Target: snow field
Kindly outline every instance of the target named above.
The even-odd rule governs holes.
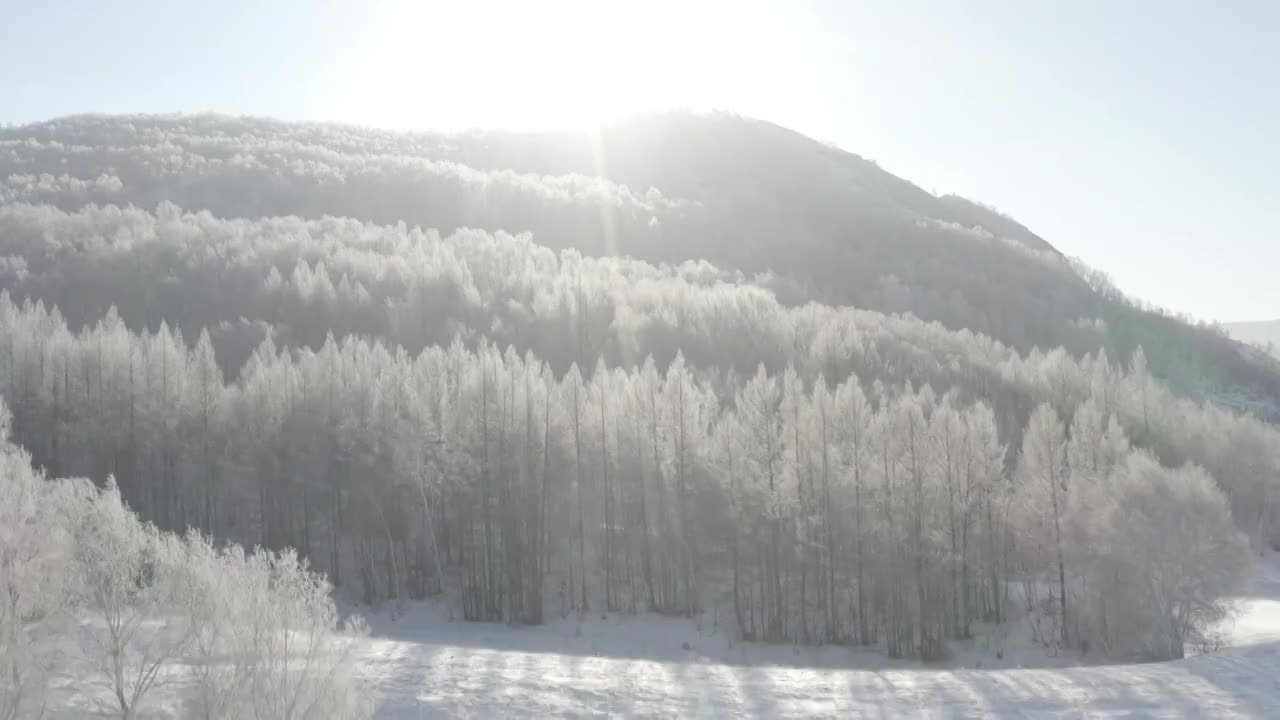
[[[398,619],[383,613],[372,618],[373,635],[359,652],[358,670],[375,692],[378,718],[616,717],[767,718],[857,717],[884,718],[1270,718],[1280,716],[1280,565],[1274,556],[1262,563],[1252,593],[1238,600],[1239,615],[1221,627],[1228,646],[1216,653],[1168,663],[1085,666],[1066,652],[1054,656],[1032,642],[1024,621],[991,630],[970,641],[953,645],[953,660],[944,668],[888,659],[876,651],[832,647],[810,648],[733,643],[713,625],[654,617],[558,618],[539,628],[520,628],[448,621],[440,607],[413,605]],[[996,645],[1004,647],[1004,659],[995,658]]]

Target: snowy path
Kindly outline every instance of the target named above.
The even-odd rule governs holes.
[[[372,643],[362,668],[379,684],[379,718],[608,717],[916,717],[965,718],[1154,717],[1266,718],[1280,715],[1280,647],[1239,650],[1167,664],[1015,670],[838,670],[607,658],[382,640]]]

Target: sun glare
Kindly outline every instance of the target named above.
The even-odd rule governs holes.
[[[391,127],[459,129],[482,125],[526,129],[590,126],[631,112],[679,107],[698,110],[747,104],[755,81],[769,79],[771,62],[750,47],[767,29],[768,19],[713,4],[686,7],[669,3],[627,4],[565,0],[547,3],[422,3],[406,1],[387,6],[356,31],[352,47],[337,69],[344,108],[365,123]]]

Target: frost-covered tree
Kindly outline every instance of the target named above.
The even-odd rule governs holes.
[[[185,555],[181,540],[137,519],[123,504],[113,481],[97,496],[77,533],[75,561],[70,571],[78,578],[82,606],[88,611],[90,622],[82,627],[90,671],[106,685],[122,718],[131,720],[154,688],[174,681],[171,664],[188,651],[195,630],[187,617],[171,612],[181,601],[182,574],[185,569]]]
[[[197,466],[191,474],[196,480],[193,494],[199,498],[190,512],[191,524],[212,534],[218,532],[215,524],[217,497],[222,490],[219,486],[222,476],[223,454],[223,441],[222,430],[226,424],[223,414],[226,410],[226,388],[208,330],[201,333],[186,364],[186,371],[182,431],[189,440],[188,456],[196,459]]]
[[[1050,600],[1057,612],[1063,644],[1069,644],[1069,604],[1066,592],[1066,568],[1062,539],[1062,519],[1067,507],[1068,472],[1066,432],[1056,410],[1051,405],[1041,404],[1032,414],[1023,437],[1022,452],[1019,457],[1015,487],[1013,520],[1018,528],[1018,539],[1032,577],[1035,581],[1048,580],[1050,587],[1056,582],[1057,590],[1050,590]],[[1028,589],[1034,589],[1034,584],[1027,584]]]
[[[1129,453],[1129,443],[1119,423],[1112,417],[1105,415],[1105,404],[1096,396],[1092,396],[1089,400],[1079,405],[1074,413],[1070,427],[1070,438],[1066,448],[1067,463],[1073,492],[1084,485],[1095,485],[1104,481],[1118,465],[1126,459]]]
[[[1007,519],[1011,494],[1004,467],[1006,449],[1000,440],[996,419],[990,407],[984,404],[972,406],[966,413],[967,448],[969,455],[966,472],[970,473],[969,492],[977,497],[971,499],[970,509],[978,516],[974,521],[981,529],[978,542],[972,543],[977,557],[975,569],[981,569],[982,579],[974,578],[980,592],[978,606],[983,609],[979,617],[987,621],[1003,621],[1007,584],[1006,558],[1009,538]]]
[[[853,376],[837,387],[834,396],[834,421],[837,425],[839,456],[841,498],[848,509],[846,524],[851,540],[853,599],[858,641],[864,644],[872,642],[870,603],[871,595],[868,591],[868,557],[874,546],[870,534],[874,520],[867,511],[867,505],[873,496],[869,488],[874,462],[872,446],[872,433],[875,414],[857,377]]]
[[[817,306],[783,310],[760,291],[725,285],[710,269],[646,267],[574,256],[569,263],[583,282],[566,285],[555,256],[470,234],[479,258],[465,296],[488,307],[510,290],[535,325],[556,328],[582,310],[583,353],[616,341],[631,351],[659,348],[643,360],[606,351],[588,379],[525,351],[529,338],[500,346],[474,331],[417,353],[375,338],[327,336],[315,351],[278,334],[261,343],[239,373],[216,374],[217,333],[130,332],[115,313],[77,335],[54,309],[0,295],[0,393],[13,403],[15,435],[40,465],[84,472],[99,483],[117,473],[121,500],[161,527],[217,533],[210,541],[295,549],[342,591],[374,605],[440,592],[471,621],[539,622],[543,601],[561,596],[560,608],[702,615],[733,582],[740,636],[777,641],[881,643],[897,656],[939,653],[975,621],[1007,619],[1006,581],[1021,577],[1072,608],[1068,633],[1094,634],[1093,619],[1111,617],[1092,596],[1095,574],[1074,571],[1092,549],[1087,521],[1130,437],[1171,468],[1194,460],[1227,495],[1233,518],[1262,548],[1274,527],[1280,434],[1263,423],[1178,397],[1150,376],[1144,399],[1130,369],[1060,353],[1015,354],[986,338],[951,332],[913,320]],[[747,333],[735,355],[756,357],[785,338],[780,350],[745,379],[707,350],[711,328]],[[287,271],[322,296],[324,273],[340,296],[339,261],[309,259],[305,273],[290,256]],[[400,242],[341,222],[308,230],[340,229],[361,247]],[[1072,424],[1044,442],[1045,402]],[[1020,472],[1009,473],[1003,447],[1021,447]],[[442,333],[418,316],[416,333]]]
[[[1072,555],[1079,558],[1079,570],[1084,584],[1080,593],[1097,609],[1084,619],[1090,641],[1109,655],[1151,660],[1182,658],[1186,645],[1205,641],[1213,626],[1231,610],[1227,598],[1243,590],[1252,570],[1246,536],[1234,527],[1225,498],[1204,471],[1191,465],[1176,469],[1164,468],[1146,452],[1135,452],[1116,468],[1088,508],[1080,508],[1079,520],[1089,530],[1074,537]]]
[[[100,489],[83,480],[50,479],[32,470],[26,453],[6,443],[0,446],[0,639],[0,718],[40,718],[49,700],[46,691],[50,676],[73,676],[85,681],[75,689],[124,719],[141,715],[159,687],[194,688],[193,710],[202,717],[360,718],[369,716],[368,699],[352,675],[353,642],[364,627],[357,618],[340,626],[328,583],[292,551],[277,555],[261,550],[248,555],[235,544],[218,549],[196,532],[182,538],[142,521],[124,505],[113,480]],[[0,426],[7,428],[7,413],[0,404]]]
[[[4,443],[0,450],[0,719],[13,720],[41,717],[47,704],[46,691],[48,682],[59,669],[57,662],[65,651],[57,638],[71,634],[77,619],[74,612],[78,579],[68,569],[75,567],[75,529],[81,522],[93,490],[86,481],[51,482],[31,468],[29,454],[8,444],[9,412],[0,402],[0,432]]]
[[[797,497],[794,465],[789,461],[782,404],[783,394],[777,378],[769,377],[762,365],[753,377],[738,391],[735,406],[744,436],[744,452],[742,456],[743,480],[755,501],[755,512],[763,531],[758,533],[755,543],[759,559],[760,623],[763,639],[779,641],[786,638],[789,609],[788,597],[791,586],[785,577],[789,569],[784,563],[783,534]]]
[[[231,656],[248,658],[248,687],[240,687],[244,704],[235,715],[305,720],[328,717],[360,717],[368,711],[353,685],[352,649],[347,638],[340,635],[336,609],[329,595],[330,587],[323,577],[310,571],[291,549],[279,554],[259,552],[246,557],[232,551],[223,565],[243,564],[243,570],[230,576],[241,581],[234,589],[237,596],[236,614],[228,619],[232,624]]]
[[[693,519],[698,493],[698,445],[708,437],[710,424],[716,413],[712,398],[694,380],[684,361],[683,356],[678,354],[669,367],[662,387],[662,399],[668,411],[669,449],[666,453],[666,477],[670,478],[675,513],[680,562],[682,612],[691,616],[698,610],[698,560],[700,549],[697,524]]]

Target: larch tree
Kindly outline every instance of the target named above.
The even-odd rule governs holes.
[[[871,629],[870,596],[868,592],[867,557],[871,548],[870,527],[866,506],[870,496],[867,485],[872,477],[873,454],[872,435],[875,414],[856,376],[852,376],[838,387],[834,397],[841,452],[840,465],[843,470],[841,488],[846,499],[850,504],[853,568],[852,572],[854,613],[856,617],[857,639],[864,644],[872,643],[874,636]]]
[[[1017,468],[1014,518],[1019,530],[1019,540],[1031,565],[1028,569],[1038,572],[1049,570],[1053,580],[1057,582],[1057,594],[1049,596],[1056,604],[1062,644],[1069,645],[1069,608],[1066,593],[1066,570],[1062,539],[1062,519],[1067,507],[1068,468],[1066,432],[1056,410],[1051,405],[1042,404],[1032,413],[1024,435]]]

